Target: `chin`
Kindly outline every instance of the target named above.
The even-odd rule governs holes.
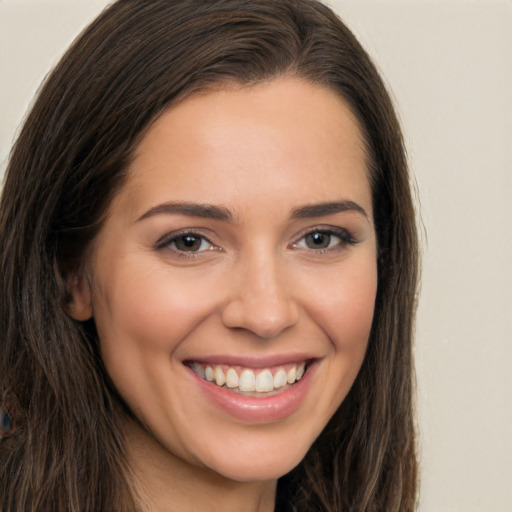
[[[200,454],[201,464],[218,474],[230,480],[247,483],[260,481],[277,480],[291,471],[302,461],[317,436],[317,432],[307,428],[301,432],[296,429],[271,432],[272,428],[268,425],[257,432],[250,432],[228,439],[218,439],[215,444],[203,445],[207,450]],[[303,434],[297,437],[296,433]]]
[[[306,452],[298,454],[291,454],[279,453],[277,457],[275,453],[267,458],[261,458],[248,465],[247,458],[240,458],[236,460],[220,461],[211,468],[218,474],[230,480],[242,483],[247,483],[263,481],[276,480],[287,474],[297,466],[305,456]]]

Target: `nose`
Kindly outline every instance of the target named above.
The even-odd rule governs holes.
[[[222,321],[226,327],[234,329],[243,329],[253,333],[262,339],[271,339],[276,337],[285,330],[296,324],[299,318],[299,307],[293,296],[291,279],[287,272],[280,271],[274,258],[257,258],[250,262],[241,263],[232,275],[228,287],[230,296],[222,311]]]

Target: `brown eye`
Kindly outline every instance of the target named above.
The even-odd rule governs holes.
[[[179,232],[170,233],[160,239],[155,245],[156,250],[169,250],[180,256],[194,256],[207,251],[217,249],[219,248],[203,235],[192,231],[181,231]]]
[[[330,234],[322,232],[313,232],[306,235],[304,239],[307,247],[311,249],[325,249],[331,246],[331,240],[332,236]]]
[[[296,249],[304,249],[316,251],[320,254],[323,254],[323,252],[339,250],[343,249],[349,246],[357,244],[357,242],[345,228],[330,226],[328,227],[320,227],[303,234],[293,245]]]
[[[184,234],[174,239],[173,243],[176,249],[177,250],[185,252],[196,252],[200,250],[203,244],[204,240],[202,237],[192,234]]]

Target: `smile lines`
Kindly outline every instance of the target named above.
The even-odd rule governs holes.
[[[285,367],[278,367],[272,370],[268,368],[260,370],[257,375],[253,369],[238,367],[223,367],[219,365],[211,366],[194,362],[189,366],[193,371],[202,378],[207,381],[234,391],[244,393],[266,393],[274,391],[284,387],[288,384],[291,385],[300,380],[306,371],[306,363],[290,364]]]

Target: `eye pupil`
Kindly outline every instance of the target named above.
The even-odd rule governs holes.
[[[193,235],[184,235],[175,240],[177,249],[179,250],[192,252],[196,251],[200,248],[201,244],[201,238]]]
[[[330,236],[331,235],[319,232],[315,232],[307,235],[306,238],[306,243],[309,248],[318,249],[327,248],[330,243]]]

